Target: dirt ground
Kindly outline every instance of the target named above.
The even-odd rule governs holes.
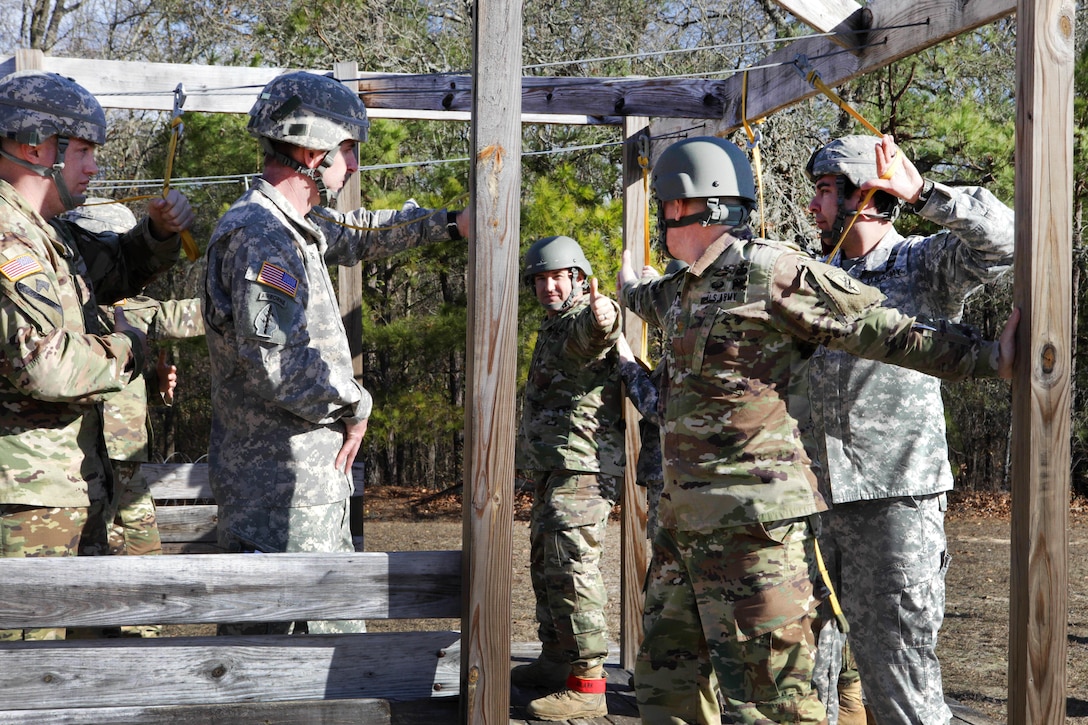
[[[1008,496],[958,497],[952,504],[946,526],[952,560],[947,579],[946,615],[939,647],[946,695],[1000,722],[1006,722],[1009,613],[1010,513]],[[429,492],[406,489],[368,489],[364,529],[366,550],[375,551],[461,549],[460,498],[453,493],[436,497]],[[1088,725],[1088,507],[1080,504],[1071,507],[1068,541],[1069,563],[1068,582],[1067,687],[1066,722],[1072,725]],[[527,497],[519,499],[513,530],[512,641],[533,642],[536,637],[532,591],[528,571]],[[615,520],[609,528],[603,567],[610,592],[610,639],[618,643],[619,609],[619,523]],[[370,631],[459,628],[458,620],[368,621]]]

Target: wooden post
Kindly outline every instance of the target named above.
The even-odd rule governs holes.
[[[468,271],[468,349],[465,439],[462,566],[465,599],[462,616],[461,723],[509,723],[513,504],[519,239],[520,213],[522,1],[518,0],[475,0],[471,145],[473,159],[470,186],[473,218]]]
[[[351,352],[354,377],[361,384],[363,375],[361,302],[363,283],[363,262],[349,267],[339,265],[337,278],[339,307]],[[352,535],[358,549],[364,545],[363,514],[364,499],[362,488],[357,486],[355,494],[350,501],[350,526]],[[361,207],[361,177],[357,172],[348,181],[337,196],[337,210],[350,211]],[[333,67],[335,78],[349,81],[344,84],[358,93],[358,62],[336,62]]]
[[[1009,676],[1008,722],[1020,725],[1057,725],[1064,722],[1067,638],[1067,518],[1070,478],[1070,383],[1073,348],[1071,324],[1072,188],[1072,138],[1074,3],[1069,0],[1020,0],[1018,7],[1017,50],[1016,237],[1014,298],[1022,313],[1018,333],[1012,404],[1012,502]]]
[[[621,537],[621,603],[620,656],[622,668],[632,670],[643,635],[642,618],[644,603],[642,585],[648,563],[648,548],[646,538],[647,506],[645,489],[636,483],[636,466],[640,449],[639,414],[631,402],[625,399],[626,441],[627,458],[622,504]],[[624,124],[623,174],[624,178],[624,249],[630,252],[632,263],[637,271],[646,263],[648,182],[642,164],[649,164],[649,119],[645,117],[625,117]],[[634,314],[624,314],[624,333],[632,349],[645,359],[646,324]]]
[[[25,49],[21,48],[15,51],[15,71],[32,70],[39,70],[43,69],[44,63],[44,52],[38,49]]]

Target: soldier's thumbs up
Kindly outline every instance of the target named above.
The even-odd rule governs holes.
[[[598,282],[596,277],[591,277],[589,281],[590,283],[589,295],[591,308],[597,325],[603,330],[610,331],[615,323],[616,319],[616,308],[614,302],[607,297],[600,295],[598,291]]]

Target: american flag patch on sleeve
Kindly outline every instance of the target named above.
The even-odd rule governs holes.
[[[6,262],[0,266],[0,273],[13,282],[29,275],[43,271],[40,263],[33,257],[29,255],[23,255]]]
[[[257,277],[257,281],[262,284],[269,286],[291,296],[292,298],[296,296],[298,281],[285,270],[277,266],[264,261]]]

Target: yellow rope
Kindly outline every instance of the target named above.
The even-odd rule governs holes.
[[[760,219],[760,236],[766,239],[766,224],[764,210],[764,189],[760,146],[761,134],[753,130],[747,119],[746,105],[748,90],[748,70],[743,73],[742,84],[741,117],[744,128],[749,138],[749,146],[752,151],[752,162],[757,184]],[[765,119],[756,119],[755,124],[762,124]]]
[[[878,189],[870,188],[860,201],[856,209],[856,213],[851,217],[849,222],[845,227],[832,251],[827,258],[826,263],[831,264],[843,245],[843,243],[853,226],[861,212],[870,202]],[[903,154],[900,152],[893,157],[891,162],[880,178],[886,180],[891,178],[895,173],[902,162]]]
[[[818,542],[814,536],[813,544],[816,561],[822,579],[829,592],[829,602],[833,612],[839,624],[840,631],[845,634],[849,632],[849,625],[843,612],[834,587],[833,586],[826,568]]]
[[[173,164],[182,125],[180,114],[171,119],[171,135],[165,165],[163,189],[161,197],[165,199],[169,191]],[[189,261],[194,262],[200,257],[200,250],[188,229],[180,231],[183,249]]]
[[[639,151],[637,159],[642,171],[642,176],[644,199],[644,235],[643,242],[644,264],[649,264],[651,260],[651,234],[649,201],[650,197],[649,182],[650,161],[649,156],[649,137],[645,134],[639,137]],[[647,325],[642,326],[639,356],[645,359],[648,354],[648,334]],[[665,240],[661,239],[661,244],[665,244]]]

